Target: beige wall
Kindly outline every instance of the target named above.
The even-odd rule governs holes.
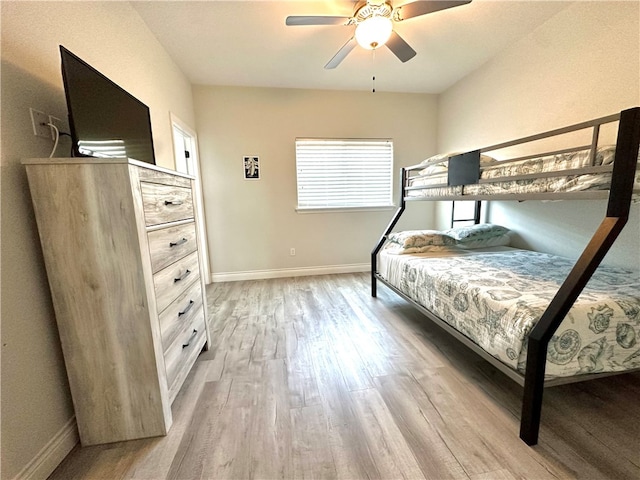
[[[254,88],[193,86],[197,121],[212,272],[214,277],[229,273],[268,271],[324,266],[361,264],[369,261],[369,253],[393,214],[392,210],[369,212],[331,213],[296,213],[295,137],[362,138],[393,138],[396,176],[400,166],[414,164],[436,151],[436,97],[431,95]],[[432,204],[409,206],[405,227],[429,225],[432,219]],[[262,178],[258,181],[244,181],[242,173],[243,155],[259,155],[262,168]],[[290,248],[296,248],[296,257],[289,256]]]
[[[574,2],[533,32],[448,90],[439,97],[438,146],[441,151],[479,147],[610,114],[640,104],[640,2]],[[491,221],[512,226],[517,231],[519,246],[575,257],[580,252],[603,217],[606,205],[604,201],[551,203],[529,202],[518,204],[507,202],[492,202],[490,209]],[[640,266],[640,204],[632,207],[630,221],[607,258],[608,263]]]
[[[73,416],[53,312],[24,169],[20,163],[20,158],[48,156],[52,146],[52,141],[35,137],[31,130],[29,106],[65,119],[66,109],[61,77],[58,45],[61,43],[150,106],[158,164],[169,167],[173,165],[169,116],[170,110],[188,123],[195,123],[190,85],[127,2],[0,2],[2,26],[1,114],[2,198],[2,298],[1,421],[2,461],[0,479],[12,478],[26,467],[50,441],[54,440]],[[68,140],[62,138],[59,156],[68,156]],[[46,474],[48,464],[43,464],[35,467],[38,474]]]

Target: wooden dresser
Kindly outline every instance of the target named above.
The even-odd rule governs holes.
[[[81,440],[84,446],[167,434],[172,422],[171,405],[201,350],[208,342],[206,304],[198,254],[191,177],[132,160],[115,160],[63,158],[23,160],[26,168]]]

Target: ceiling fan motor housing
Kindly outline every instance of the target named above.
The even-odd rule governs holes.
[[[365,20],[377,16],[388,18],[391,18],[393,8],[388,2],[370,0],[369,1],[360,6],[356,11],[354,17],[357,23],[363,22]]]

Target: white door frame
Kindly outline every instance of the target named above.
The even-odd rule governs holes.
[[[208,243],[206,231],[206,225],[202,184],[198,148],[197,134],[193,129],[171,112],[169,112],[170,116],[172,137],[172,147],[175,156],[176,140],[174,133],[174,126],[181,130],[191,138],[192,142],[191,161],[190,163],[193,168],[192,174],[195,178],[195,188],[194,197],[196,225],[197,234],[199,245],[199,254],[203,277],[205,284],[211,284],[211,275],[209,262]]]

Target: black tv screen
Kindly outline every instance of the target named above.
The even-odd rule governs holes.
[[[125,157],[153,164],[155,160],[149,110],[147,106],[68,50],[60,46],[63,79],[68,109],[74,156],[83,156],[107,158],[120,158]]]

